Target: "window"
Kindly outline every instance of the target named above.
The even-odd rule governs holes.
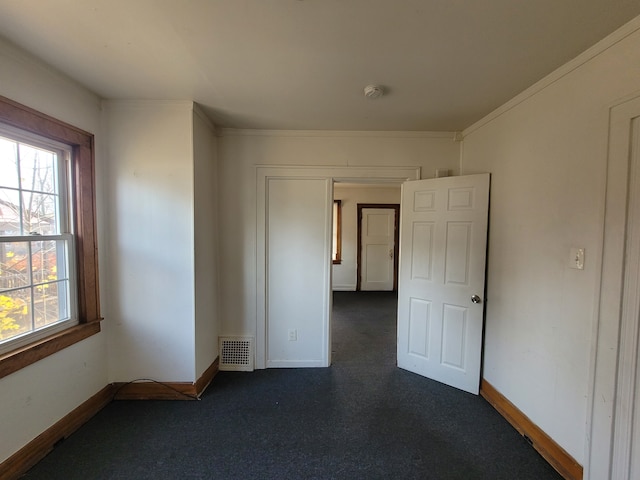
[[[69,253],[73,251],[73,238],[69,218],[68,190],[71,152],[69,147],[19,131],[0,126],[0,352],[12,349],[35,338],[34,334],[43,336],[76,321],[75,310],[75,299],[71,299],[69,286],[76,283],[70,267]]]
[[[334,200],[333,205],[333,241],[332,256],[333,264],[341,264],[341,200]]]
[[[10,373],[100,331],[95,220],[93,138],[90,134],[0,96],[0,378]]]

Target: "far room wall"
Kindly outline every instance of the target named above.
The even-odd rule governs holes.
[[[127,382],[141,378],[167,382],[195,382],[217,357],[218,317],[217,287],[218,281],[217,248],[217,152],[214,127],[191,101],[104,101],[104,115],[109,143],[108,196],[110,201],[107,242],[103,248],[107,251],[110,270],[106,299],[113,306],[109,331],[109,373],[111,381]]]
[[[219,304],[218,296],[220,277],[219,267],[218,188],[218,175],[217,138],[214,134],[214,126],[196,105],[192,112],[194,176],[193,180],[194,210],[194,268],[195,374],[195,378],[199,378],[215,360],[218,356],[219,316],[218,312]]]
[[[257,326],[258,273],[256,253],[257,247],[257,166],[350,167],[420,167],[422,178],[433,178],[437,168],[449,169],[452,174],[458,174],[460,150],[453,133],[407,132],[371,132],[259,131],[226,129],[218,140],[220,169],[219,174],[221,238],[220,251],[221,273],[224,280],[220,282],[221,318],[221,335],[230,336],[238,335],[255,337]],[[287,295],[295,295],[295,278],[290,280]]]
[[[400,186],[374,186],[365,184],[344,186],[338,182],[334,186],[334,199],[341,200],[342,214],[341,220],[342,246],[342,260],[340,264],[333,264],[332,290],[355,291],[357,282],[357,226],[358,222],[357,215],[357,204],[400,204]]]
[[[110,283],[107,287],[107,300],[116,307],[113,312],[109,332],[109,351],[115,353],[109,356],[109,373],[112,381],[131,381],[142,377],[160,381],[194,382],[194,282],[193,171],[191,125],[192,107],[190,102],[146,102],[108,101],[104,103],[109,147],[109,197],[111,202],[108,220],[109,241],[106,246],[110,261]]]

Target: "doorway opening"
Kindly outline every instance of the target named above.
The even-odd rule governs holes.
[[[377,371],[394,369],[396,365],[397,311],[397,291],[333,291],[332,320],[332,365],[347,368],[351,367],[358,368],[364,364],[374,366]]]
[[[382,362],[395,369],[396,362],[398,238],[401,189],[400,183],[388,183],[380,184],[335,182],[333,201],[339,203],[340,211],[339,224],[333,226],[340,228],[340,263],[333,262],[332,289],[331,349],[332,365],[346,366],[352,362],[373,362],[378,365]],[[368,233],[381,235],[370,235],[363,244],[363,219]],[[363,284],[362,280],[363,270],[368,271],[371,282]],[[369,258],[369,264],[363,267],[363,260]]]
[[[355,291],[355,246],[351,252],[347,251],[347,233],[343,227],[343,241],[340,265],[333,264],[332,257],[331,212],[335,192],[349,184],[365,190],[374,189],[394,189],[398,194],[394,200],[377,200],[360,199],[356,202],[343,202],[342,209],[345,219],[349,216],[348,211],[352,207],[355,231],[355,203],[397,203],[401,185],[406,181],[420,179],[420,167],[335,167],[258,166],[256,170],[257,180],[256,200],[256,301],[255,368],[325,367],[331,365],[331,315],[332,289]]]

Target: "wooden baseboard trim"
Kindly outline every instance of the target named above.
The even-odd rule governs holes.
[[[213,362],[195,383],[196,391],[199,398],[212,381],[215,376],[219,371],[219,356]]]
[[[210,366],[195,383],[177,382],[159,382],[151,380],[143,380],[126,383],[114,383],[115,391],[114,400],[198,400],[200,396],[211,382],[219,370],[219,356]]]
[[[17,479],[48,454],[54,448],[56,444],[70,435],[107,405],[114,399],[132,399],[141,400],[145,399],[162,400],[197,400],[219,371],[219,358],[217,358],[195,383],[161,383],[151,382],[120,384],[116,383],[108,385],[53,425],[30,442],[13,455],[0,464],[0,479],[12,480]]]
[[[108,385],[53,425],[6,460],[0,464],[0,478],[10,480],[17,479],[48,454],[54,448],[56,444],[70,435],[113,400],[114,387]]]
[[[141,380],[128,383],[119,382],[113,384],[115,391],[114,400],[197,400],[197,395],[195,389],[195,385],[191,383],[165,382],[157,382],[149,380]]]
[[[581,480],[583,476],[583,467],[568,453],[535,424],[487,381],[482,378],[480,391],[480,395],[488,401],[518,432],[530,441],[532,445],[548,463],[552,466],[567,480]]]

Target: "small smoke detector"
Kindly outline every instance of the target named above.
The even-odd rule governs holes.
[[[382,96],[384,92],[382,87],[375,85],[367,85],[364,89],[364,94],[367,98],[371,98],[373,99],[378,98]]]

